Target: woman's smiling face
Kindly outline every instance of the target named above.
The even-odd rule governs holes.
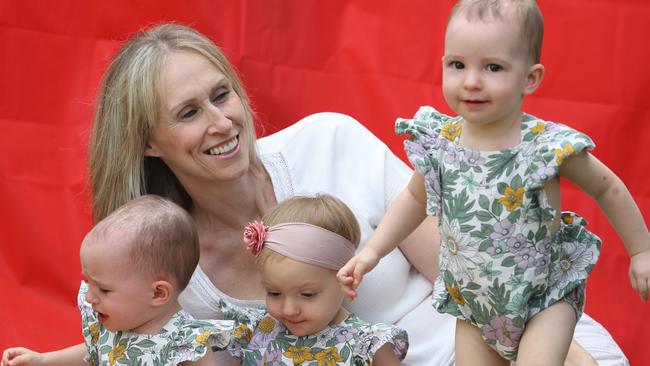
[[[240,177],[248,171],[250,163],[249,146],[243,146],[251,138],[244,138],[246,133],[252,133],[245,128],[246,113],[239,97],[232,87],[230,80],[213,64],[205,57],[194,51],[183,50],[170,53],[163,68],[160,80],[162,107],[160,118],[153,129],[145,152],[146,156],[160,158],[184,185],[203,180],[212,181],[229,181]]]

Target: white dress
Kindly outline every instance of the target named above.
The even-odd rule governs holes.
[[[357,216],[362,232],[360,249],[375,229],[390,203],[407,184],[413,171],[389,150],[386,145],[353,118],[342,114],[325,112],[311,115],[283,130],[258,140],[258,147],[261,159],[272,180],[278,202],[296,195],[331,194],[343,200]],[[455,318],[439,313],[431,306],[432,284],[411,266],[399,250],[394,250],[382,260],[378,266],[365,277],[356,300],[345,304],[346,308],[368,322],[392,323],[406,330],[409,337],[409,351],[403,364],[416,366],[453,365]],[[197,267],[190,283],[179,299],[183,308],[199,319],[223,319],[218,302],[222,298],[238,306],[264,307],[264,301],[242,301],[225,295],[215,287],[201,268]],[[575,339],[595,357],[601,365],[626,365],[627,361],[621,351],[604,328],[584,314],[576,328]]]

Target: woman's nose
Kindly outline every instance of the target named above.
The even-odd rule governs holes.
[[[219,107],[212,105],[211,104],[207,111],[207,123],[209,124],[208,129],[208,134],[226,134],[230,132],[232,128],[232,122]]]

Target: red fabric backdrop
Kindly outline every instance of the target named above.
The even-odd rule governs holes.
[[[330,110],[355,116],[402,157],[401,139],[393,135],[392,123],[397,116],[410,117],[421,104],[431,104],[449,113],[440,92],[442,43],[445,21],[453,1],[242,0],[188,1],[183,2],[70,0],[43,2],[0,0],[0,308],[0,349],[19,344],[46,351],[81,341],[75,298],[80,278],[78,246],[90,223],[85,166],[87,137],[92,116],[94,94],[107,62],[125,38],[142,27],[162,21],[175,21],[193,25],[221,45],[242,76],[258,113],[261,134],[273,132],[312,112]],[[539,0],[547,24],[542,60],[548,71],[540,89],[524,103],[526,111],[552,120],[564,122],[591,135],[598,146],[594,153],[625,180],[647,219],[650,215],[650,186],[643,183],[650,173],[650,108],[646,98],[650,80],[650,51],[647,38],[650,32],[650,5],[645,0]],[[644,346],[650,336],[650,304],[641,303],[631,289],[626,276],[629,261],[623,246],[591,198],[565,183],[563,206],[577,211],[590,221],[590,228],[604,239],[603,253],[588,284],[587,312],[608,328],[635,366],[650,364],[650,350]]]

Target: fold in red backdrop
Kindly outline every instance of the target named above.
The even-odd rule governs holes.
[[[411,117],[420,105],[429,104],[449,113],[440,92],[442,39],[447,15],[453,1],[412,0],[408,1],[229,0],[184,2],[68,0],[45,2],[0,0],[0,298],[0,348],[19,344],[46,351],[81,341],[75,297],[81,277],[78,256],[79,243],[91,224],[86,181],[86,146],[96,88],[108,61],[125,38],[149,24],[171,21],[192,25],[220,44],[241,74],[258,115],[260,134],[268,134],[317,111],[335,111],[353,115],[384,141],[402,158],[401,138],[392,134],[395,117]],[[650,185],[643,183],[650,177],[650,110],[646,94],[650,83],[650,50],[647,38],[650,33],[650,5],[645,1],[539,0],[547,28],[542,60],[548,70],[541,88],[524,102],[526,111],[551,120],[564,122],[589,134],[597,144],[594,154],[612,168],[626,183],[647,218],[650,214]],[[627,277],[628,257],[620,240],[590,197],[563,182],[563,207],[579,212],[590,221],[590,228],[604,239],[603,253],[588,283],[587,312],[607,327],[634,365],[650,364],[650,352],[645,345],[650,337],[650,304],[641,302],[630,287]]]

